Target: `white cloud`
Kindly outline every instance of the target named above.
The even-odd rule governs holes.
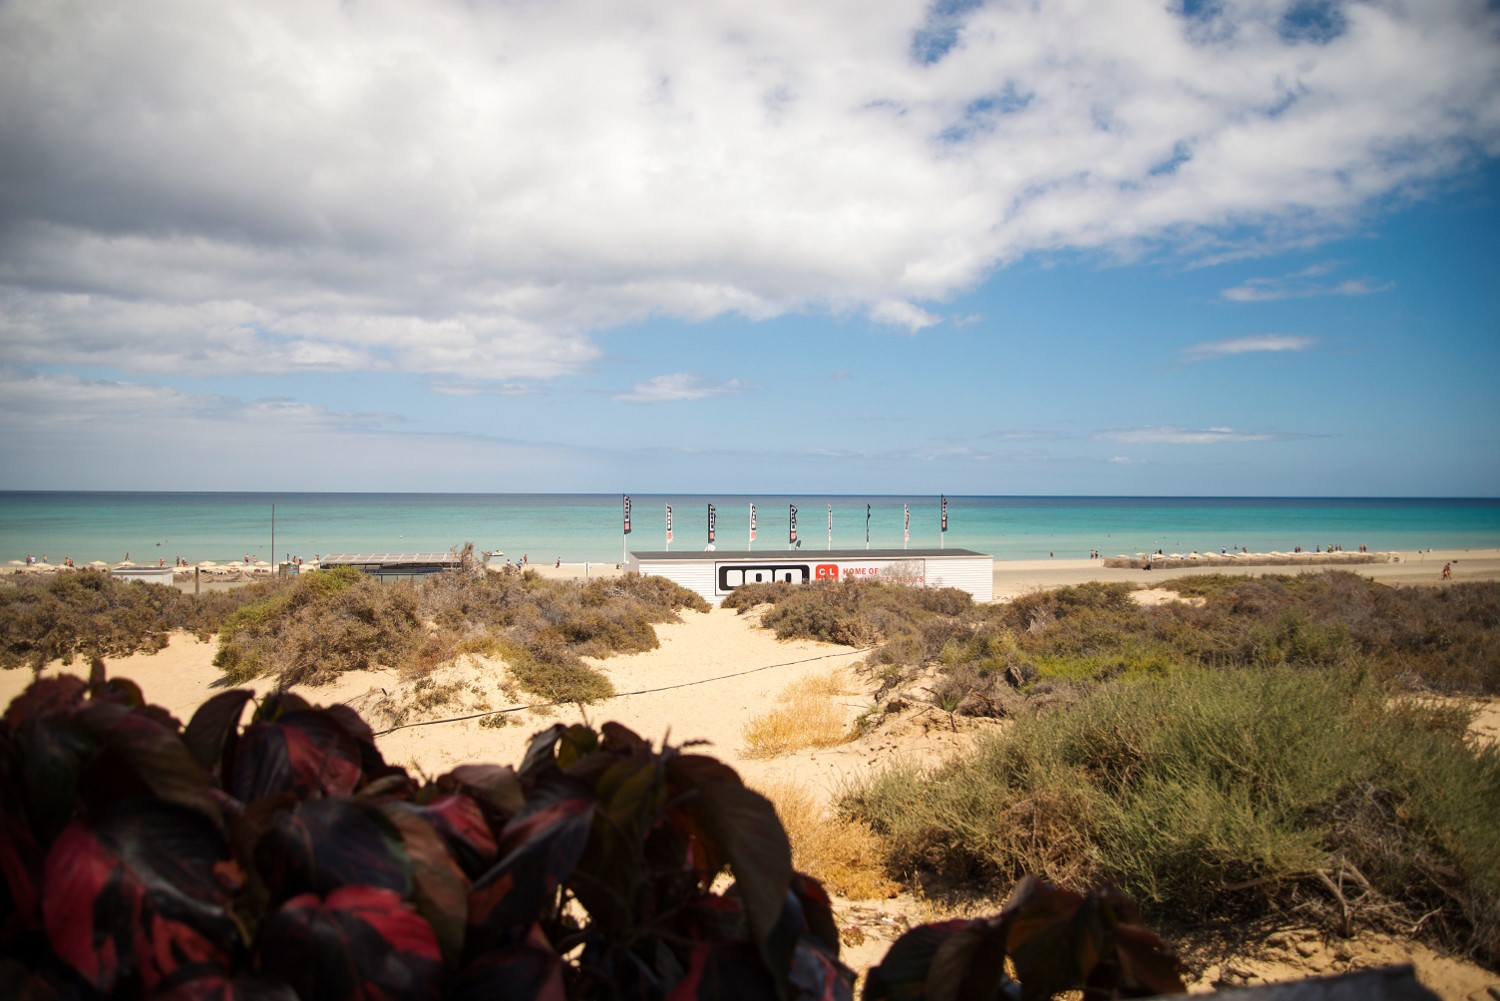
[[[1249,432],[1227,427],[1212,427],[1200,429],[1190,429],[1167,426],[1127,429],[1117,429],[1098,432],[1093,436],[1097,439],[1137,444],[1156,444],[1189,445],[1297,440],[1307,435],[1275,432]]]
[[[738,379],[733,379],[717,384],[708,383],[700,376],[690,373],[673,373],[654,377],[643,382],[637,382],[630,392],[616,395],[615,400],[633,403],[656,403],[688,401],[738,393],[744,391]]]
[[[884,300],[874,305],[870,311],[871,318],[877,322],[889,325],[905,327],[909,332],[915,333],[940,322],[940,318],[908,302],[893,300]]]
[[[1247,279],[1239,285],[1224,289],[1220,294],[1222,298],[1234,302],[1263,302],[1326,296],[1362,296],[1390,290],[1395,287],[1393,282],[1380,282],[1368,277],[1364,277],[1333,282],[1319,281],[1341,266],[1337,261],[1316,264],[1287,275],[1272,277],[1256,277]]]
[[[1319,342],[1316,338],[1306,336],[1267,334],[1226,339],[1196,344],[1184,350],[1183,357],[1191,362],[1250,353],[1262,353],[1299,352],[1309,350]]]
[[[695,320],[731,312],[754,318],[827,309],[918,330],[938,321],[935,306],[1024,254],[1079,247],[1121,254],[1148,242],[1207,251],[1230,240],[1269,238],[1286,244],[1340,230],[1376,199],[1422,187],[1500,149],[1500,13],[1478,0],[1374,1],[1341,7],[1341,34],[1316,41],[1289,37],[1286,0],[1226,0],[1193,17],[1160,0],[935,8],[925,0],[620,5],[591,0],[499,5],[440,0],[194,2],[154,0],[103,10],[82,0],[13,0],[0,10],[0,361],[214,374],[303,370],[400,370],[505,383],[577,373],[600,357],[595,332],[658,314]],[[1224,294],[1243,301],[1297,293],[1252,279]],[[1385,286],[1358,277],[1307,294],[1368,294]]]

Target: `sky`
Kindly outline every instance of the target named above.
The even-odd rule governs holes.
[[[0,489],[797,493],[1011,495],[1500,496],[1500,6],[1488,0],[936,0],[694,0],[274,0],[0,1]]]

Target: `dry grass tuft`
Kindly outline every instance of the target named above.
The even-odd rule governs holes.
[[[828,700],[834,696],[849,694],[848,678],[841,670],[822,675],[810,675],[791,684],[778,695],[778,706],[771,711],[751,719],[741,731],[750,757],[758,758],[773,757],[801,750],[834,746],[847,742],[852,737],[845,723],[845,711]]]
[[[814,797],[804,784],[787,781],[763,783],[758,789],[773,802],[791,843],[794,867],[820,880],[829,892],[854,900],[887,898],[897,894],[899,886],[886,877],[883,867],[885,849],[880,839],[867,824],[859,820],[836,817]]]
[[[839,669],[822,674],[808,675],[789,685],[778,696],[778,702],[786,703],[805,698],[818,697],[834,697],[852,695],[855,690],[846,671]]]

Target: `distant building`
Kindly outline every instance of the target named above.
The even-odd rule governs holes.
[[[460,569],[461,559],[457,553],[389,554],[332,554],[323,556],[319,562],[320,568],[325,570],[337,566],[352,566],[383,581],[389,578],[403,579],[424,576],[434,573]]]
[[[112,568],[109,572],[113,579],[123,581],[136,581],[171,585],[174,581],[174,566],[125,566]]]
[[[886,580],[915,586],[955,588],[969,592],[977,601],[993,601],[993,557],[964,549],[840,549],[823,551],[774,549],[762,551],[630,552],[624,569],[628,572],[664,577],[699,594],[710,603],[718,604],[738,587],[753,583],[774,582],[803,583],[832,579]]]

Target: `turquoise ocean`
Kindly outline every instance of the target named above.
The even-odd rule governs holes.
[[[51,563],[131,560],[135,562],[264,559],[339,553],[444,552],[463,543],[535,562],[620,562],[624,550],[657,551],[665,549],[665,506],[673,506],[674,550],[702,550],[707,542],[707,505],[716,507],[716,548],[722,551],[748,548],[749,505],[757,505],[757,550],[787,549],[790,505],[798,508],[798,532],[805,550],[828,547],[830,506],[834,548],[865,548],[867,504],[870,548],[937,548],[940,544],[939,496],[631,495],[632,533],[622,536],[623,496],[591,494],[285,493],[261,492],[0,492],[0,562],[46,556]],[[1500,548],[1500,499],[1033,497],[949,497],[945,546],[985,552],[1001,560],[1087,557],[1092,549],[1106,556],[1152,551],[1210,551],[1243,546],[1254,552],[1335,546],[1383,551]],[[910,539],[904,537],[905,511],[910,510]]]

